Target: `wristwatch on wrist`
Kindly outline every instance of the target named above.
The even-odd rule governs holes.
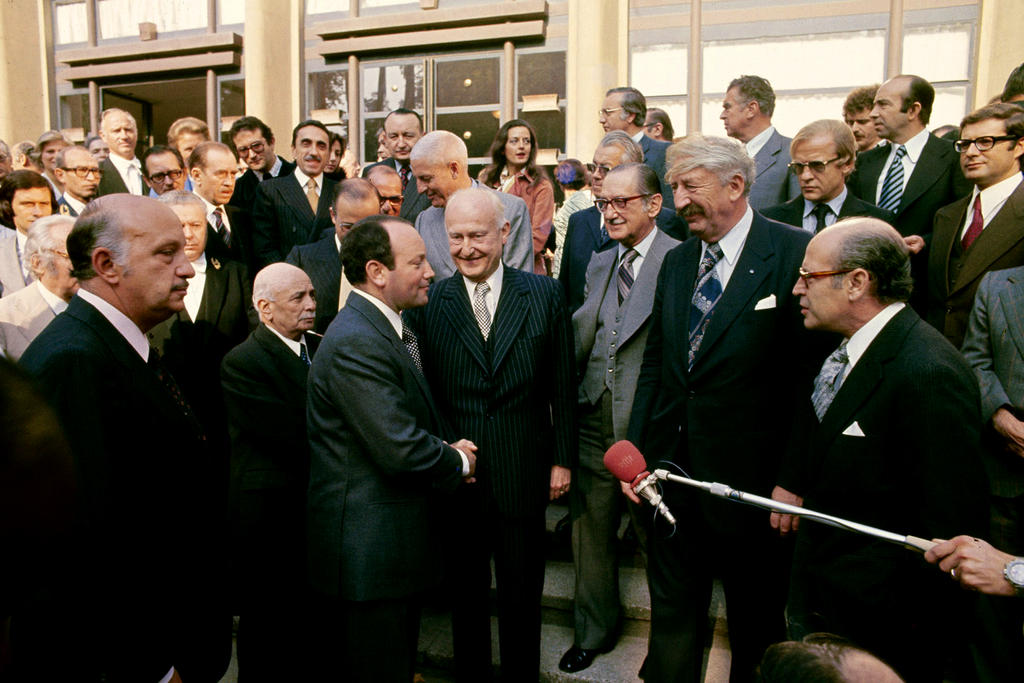
[[[1013,587],[1017,596],[1024,596],[1024,558],[1018,557],[1007,563],[1004,568],[1004,576]]]

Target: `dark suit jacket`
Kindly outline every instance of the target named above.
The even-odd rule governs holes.
[[[415,177],[411,175],[409,181],[403,193],[403,203],[398,216],[415,224],[416,217],[424,210],[430,207],[431,203],[425,193],[421,193],[417,190]],[[365,166],[362,172],[362,177],[366,177],[368,171],[373,167],[379,165],[388,165],[397,170],[394,160],[386,159],[379,162]]]
[[[261,323],[248,338],[225,356],[220,373],[231,441],[231,519],[237,546],[236,572],[241,582],[240,590],[245,600],[265,601],[271,595],[295,595],[305,584],[306,543],[304,530],[306,490],[309,480],[309,449],[306,428],[306,394],[308,366],[269,329]],[[305,340],[310,357],[314,357],[320,340],[318,335],[306,334]]]
[[[979,450],[979,397],[976,379],[960,354],[908,306],[887,323],[847,376],[819,425],[807,394],[797,405],[808,439],[799,465],[788,464],[780,485],[804,498],[805,507],[895,532],[930,539],[964,534],[985,535],[988,516],[987,489]],[[944,660],[943,635],[950,633],[957,622],[945,616],[967,594],[915,554],[893,543],[819,524],[802,524],[797,538],[790,614],[817,614],[827,620],[820,626],[858,643],[890,662],[905,679],[916,668]],[[928,643],[934,656],[925,658],[910,644],[919,639]],[[864,436],[845,434],[855,423]],[[918,660],[907,663],[907,651]]]
[[[224,589],[213,580],[222,564],[223,522],[216,511],[225,494],[208,475],[210,455],[199,423],[184,413],[157,375],[103,316],[78,296],[33,342],[21,359],[21,366],[31,375],[59,418],[74,455],[78,490],[75,535],[67,556],[79,558],[65,585],[56,587],[65,602],[60,605],[61,627],[46,635],[65,661],[49,663],[74,668],[80,680],[98,680],[102,671],[112,680],[159,680],[175,662],[174,645],[198,604],[208,609],[216,603],[210,598]]]
[[[893,213],[857,198],[848,192],[847,196],[840,209],[837,220],[850,217],[861,216],[866,216],[880,219],[892,225],[895,219]],[[760,212],[764,217],[800,228],[803,228],[804,198],[801,193],[798,196],[784,203],[766,209]]]
[[[247,169],[243,175],[237,179],[232,197],[229,201],[229,205],[239,208],[246,212],[251,212],[257,189],[261,181],[251,169]],[[278,156],[282,163],[278,178],[286,177],[292,174],[297,165],[293,162],[289,162]]]
[[[77,212],[65,199],[62,194],[57,200],[60,215],[70,216],[74,218],[78,216]]]
[[[117,169],[109,159],[104,159],[99,164],[102,174],[97,190],[96,197],[118,193],[128,193],[129,190]],[[141,190],[144,194],[148,193],[148,188],[145,184],[140,175],[140,182],[143,186]]]
[[[617,243],[609,238],[601,240],[601,215],[595,206],[573,213],[569,219],[558,279],[564,285],[570,315],[583,304],[587,267],[593,254],[613,247]],[[663,208],[656,220],[658,228],[669,236],[683,242],[689,235],[685,219],[669,209]]]
[[[808,353],[798,300],[791,292],[811,234],[761,217],[755,211],[753,223],[734,270],[708,326],[692,370],[687,368],[689,313],[702,243],[695,237],[667,253],[659,275],[644,358],[630,420],[629,439],[652,460],[667,459],[675,461],[694,478],[728,483],[736,488],[765,496],[770,495],[781,465],[792,422],[792,408],[800,391],[808,388],[807,377],[822,361]],[[768,523],[739,506],[707,496],[669,489],[666,494],[686,497],[703,511],[704,519],[714,528],[730,534],[756,523]],[[773,295],[775,304],[763,303],[758,311],[755,306]]]
[[[332,225],[329,212],[336,191],[337,183],[329,178],[324,178],[316,215],[311,210],[304,191],[299,185],[294,175],[266,180],[259,184],[253,206],[253,247],[255,264],[259,269],[271,263],[283,261],[293,246],[307,244],[318,239],[321,232]]]
[[[930,239],[934,216],[937,210],[970,193],[972,187],[963,176],[959,162],[959,156],[953,148],[952,143],[930,135],[905,189],[896,214],[894,226],[905,236],[919,235]],[[880,175],[886,172],[885,164],[891,149],[891,145],[883,145],[858,155],[855,169],[848,179],[847,186],[853,195],[872,204],[876,204],[876,188]]]
[[[750,206],[757,211],[785,202],[794,197],[801,196],[798,179],[787,168],[791,160],[790,149],[791,139],[782,135],[776,129],[754,157],[756,165],[756,174],[748,199]]]
[[[287,256],[286,262],[303,270],[310,277],[316,294],[317,304],[315,325],[314,330],[322,335],[338,312],[340,284],[342,268],[333,230],[329,235],[313,243],[294,247]]]
[[[975,372],[981,389],[981,418],[986,426],[983,430],[984,459],[992,495],[1004,497],[1018,497],[1024,494],[1024,459],[1006,449],[1006,439],[996,434],[991,425],[992,416],[1002,407],[1012,408],[1019,420],[1024,414],[1024,266],[989,273],[982,278],[971,314],[962,353]]]
[[[353,291],[326,333],[312,367],[308,389],[308,431],[310,442],[311,466],[307,516],[311,583],[316,592],[346,600],[357,601],[406,598],[437,584],[442,574],[435,526],[430,518],[436,512],[431,493],[435,489],[453,491],[461,481],[462,460],[457,451],[442,441],[454,439],[437,409],[427,382],[387,318],[359,293]]]
[[[572,329],[560,287],[552,279],[504,266],[502,286],[488,341],[483,341],[461,273],[433,285],[428,305],[423,309],[420,338],[426,372],[439,408],[459,436],[472,440],[478,448],[477,486],[485,487],[502,515],[509,517],[535,516],[547,505],[552,464],[571,468],[575,460],[575,384],[573,380],[573,354]]]
[[[928,266],[928,295],[927,320],[958,348],[963,342],[971,309],[978,286],[986,272],[1024,265],[1024,182],[1008,198],[966,253],[962,252],[960,245],[960,231],[972,209],[970,195],[936,212]]]
[[[231,247],[227,246],[208,221],[206,253],[208,258],[215,258],[221,261],[231,260],[239,263],[245,268],[247,279],[251,282],[257,271],[253,251],[251,214],[235,206],[229,204],[224,206],[231,232]]]
[[[673,211],[675,208],[673,194],[671,188],[665,179],[665,161],[666,151],[671,143],[655,140],[645,135],[641,139],[641,146],[644,156],[644,164],[653,169],[658,175],[661,186],[661,192],[663,199],[663,207]]]

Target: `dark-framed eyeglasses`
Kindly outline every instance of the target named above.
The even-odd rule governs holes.
[[[402,203],[405,198],[401,195],[396,195],[394,196],[381,196],[380,198],[381,204],[386,203],[390,203],[394,205],[397,205]]]
[[[829,164],[839,160],[843,157],[836,156],[835,158],[825,161],[816,160],[804,163],[795,161],[788,164],[788,168],[794,175],[798,176],[802,174],[805,168],[809,168],[813,174],[820,174],[824,172]]]
[[[594,199],[594,203],[599,211],[603,212],[610,206],[619,211],[624,210],[630,201],[651,196],[649,193],[625,197],[603,198]]]
[[[250,151],[256,154],[262,153],[265,148],[265,142],[261,141],[255,141],[247,146],[236,147],[236,151],[239,157],[246,157]]]
[[[183,170],[168,170],[170,171],[160,172],[148,176],[150,180],[156,183],[164,183],[169,178],[172,182],[176,182],[180,178],[181,178],[184,172]]]
[[[87,179],[91,174],[97,178],[101,178],[103,171],[98,167],[91,167],[79,166],[77,167],[60,167],[65,171],[74,173],[79,179]]]
[[[966,153],[973,143],[980,153],[992,149],[997,142],[1006,141],[1016,141],[1020,139],[1020,136],[1004,135],[1002,136],[984,136],[974,139],[959,139],[954,142],[954,148],[957,153]]]
[[[846,274],[851,272],[855,269],[846,269],[810,272],[801,267],[798,270],[799,277],[807,284],[812,280],[826,277]]]

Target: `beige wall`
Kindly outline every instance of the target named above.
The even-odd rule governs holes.
[[[274,131],[278,153],[289,159],[291,130],[303,117],[305,109],[305,71],[302,59],[303,49],[304,3],[300,0],[246,0],[245,46],[243,55],[246,78],[245,100],[246,114],[259,117]]]
[[[54,90],[48,72],[48,54],[52,54],[52,47],[43,38],[49,35],[49,0],[21,0],[17,2],[5,1],[0,2],[0,98],[0,138],[12,145],[22,140],[35,139],[44,131],[50,128],[51,97]]]
[[[1020,40],[1024,33],[1024,4],[1019,0],[982,0],[978,31],[974,101],[975,108],[985,105],[992,97],[1001,93],[1007,78],[1012,70],[1024,62],[1024,43]]]

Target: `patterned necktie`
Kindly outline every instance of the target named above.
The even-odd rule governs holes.
[[[144,195],[144,185],[140,168],[135,164],[138,162],[133,162],[129,164],[127,171],[128,179],[127,188],[128,186],[129,193],[136,195]]]
[[[311,362],[307,352],[307,348],[305,343],[300,342],[300,347],[299,357],[302,362],[304,362],[307,366],[311,366]]]
[[[715,306],[722,294],[723,288],[716,271],[715,266],[722,257],[723,253],[718,243],[714,243],[707,246],[699,267],[690,309],[689,328],[689,342],[688,367],[692,368],[695,357],[699,349]]]
[[[886,210],[895,212],[899,206],[903,192],[904,171],[902,161],[907,152],[905,146],[899,145],[896,150],[893,160],[887,172],[877,206]]]
[[[155,348],[150,347],[147,363],[167,390],[184,415],[195,425],[202,434],[202,428],[179,386],[161,360],[159,352]]]
[[[310,178],[306,185],[307,189],[306,196],[311,209],[314,215],[317,213],[318,203],[318,198],[316,182],[313,178]]]
[[[476,283],[474,291],[473,302],[473,311],[478,325],[483,337],[484,341],[488,340],[491,323],[491,317],[486,302],[486,296],[490,291],[490,286],[487,282]]]
[[[962,250],[965,251],[971,246],[981,233],[984,227],[981,209],[980,192],[973,203],[973,217],[967,231],[962,239]]]
[[[843,382],[845,372],[848,366],[849,358],[847,351],[847,340],[844,340],[838,348],[827,358],[814,382],[814,387],[811,399],[817,418],[821,421],[839,390]]]
[[[402,339],[418,370],[423,374],[423,368],[418,340],[416,335],[403,319],[402,324]]]
[[[832,213],[831,207],[828,204],[820,203],[816,204],[812,212],[815,218],[815,233],[817,234],[827,226],[826,219],[828,215]]]
[[[231,244],[231,235],[223,221],[223,211],[222,207],[217,207],[211,215],[211,219],[216,232],[226,246],[230,248]]]
[[[635,249],[630,248],[622,256],[618,270],[617,284],[618,290],[618,302],[620,306],[627,297],[634,282],[633,262],[639,255]]]
[[[407,187],[411,177],[411,172],[409,166],[405,165],[400,165],[399,174],[400,176],[403,194]]]
[[[599,247],[607,242],[611,238],[606,228],[604,219],[602,214],[599,225],[600,234]]]

